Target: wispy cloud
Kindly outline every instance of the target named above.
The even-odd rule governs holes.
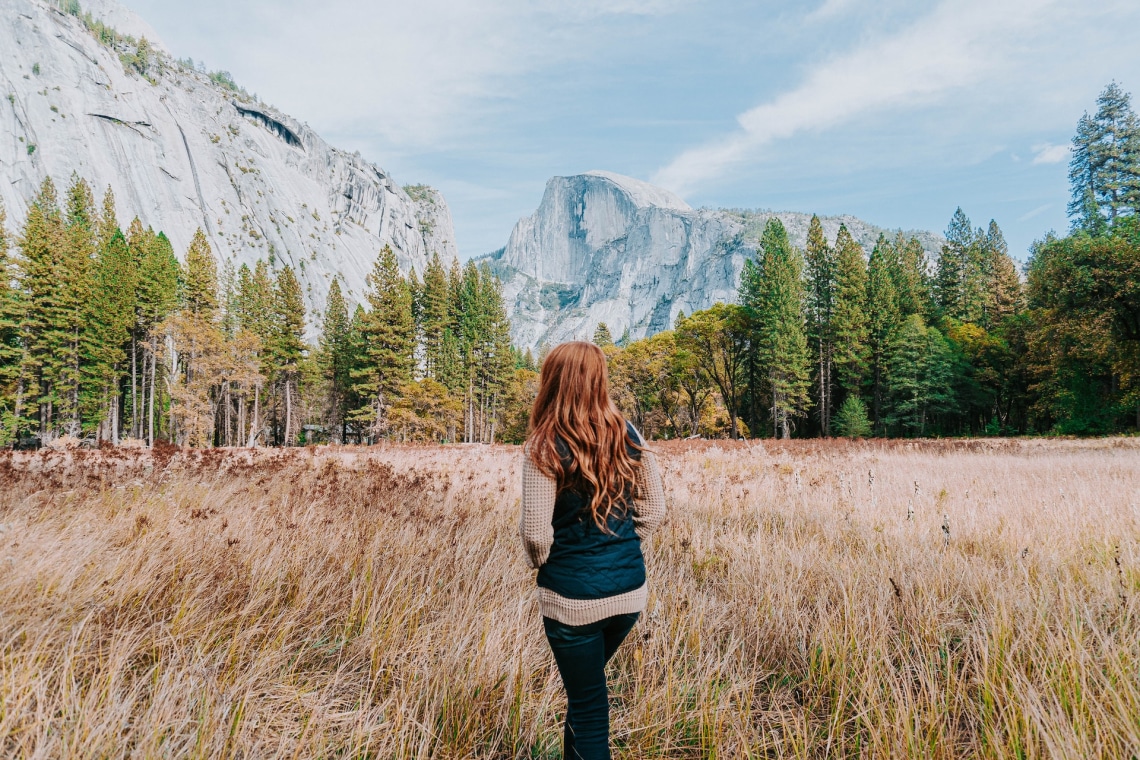
[[[495,115],[521,96],[520,90],[534,75],[592,53],[600,44],[598,30],[623,17],[640,18],[672,14],[695,0],[499,0],[495,2],[471,2],[467,0],[379,0],[367,3],[348,0],[197,0],[195,18],[228,18],[224,29],[201,30],[200,38],[217,49],[186,51],[221,62],[236,72],[257,72],[259,90],[279,93],[277,105],[301,114],[317,114],[326,131],[367,133],[380,138],[390,149],[437,150],[476,130],[496,127]],[[139,0],[140,6],[160,5],[166,0]]]
[[[815,22],[829,20],[844,13],[852,8],[855,4],[857,0],[825,0],[822,4],[806,16],[807,22]]]
[[[1017,222],[1025,222],[1042,214],[1051,209],[1055,205],[1051,203],[1047,203],[1037,207],[1017,218]]]
[[[944,0],[929,13],[895,35],[865,43],[853,51],[831,59],[809,70],[802,85],[738,116],[739,130],[729,135],[686,151],[656,173],[654,182],[684,194],[723,175],[738,163],[749,159],[771,143],[807,130],[823,131],[873,111],[935,102],[948,92],[972,86],[987,77],[1002,61],[1003,51],[1013,50],[1008,40],[1050,21],[1059,0]]]
[[[1068,160],[1071,151],[1069,145],[1054,145],[1050,143],[1044,143],[1033,146],[1034,156],[1032,160],[1032,164],[1053,164]]]

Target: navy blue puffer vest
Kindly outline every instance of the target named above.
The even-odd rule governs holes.
[[[567,489],[558,494],[552,518],[554,541],[548,559],[537,574],[537,584],[569,599],[601,599],[636,590],[646,582],[645,568],[640,539],[635,531],[632,500],[627,497],[621,508],[612,509],[608,522],[608,533],[598,527],[588,513],[589,495]],[[632,442],[642,442],[636,431],[627,421],[627,435]],[[640,452],[631,446],[627,446],[631,456],[640,460]]]

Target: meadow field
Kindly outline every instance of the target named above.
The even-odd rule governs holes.
[[[277,450],[137,450],[10,452],[0,456],[0,756],[28,758],[200,757],[205,758],[559,758],[563,699],[517,539],[521,449],[507,446],[394,447]],[[616,757],[626,758],[1130,758],[1140,754],[1140,440],[1000,440],[945,442],[658,443],[671,513],[646,547],[652,590],[649,608],[611,666]]]

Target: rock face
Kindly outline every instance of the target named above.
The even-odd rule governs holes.
[[[376,254],[387,243],[393,247],[404,270],[414,266],[420,273],[432,251],[447,260],[457,255],[450,211],[439,192],[424,186],[402,189],[385,171],[359,157],[331,147],[304,124],[158,52],[143,73],[124,64],[118,51],[98,41],[78,17],[65,14],[45,0],[3,0],[0,4],[0,195],[8,211],[10,232],[18,228],[45,175],[53,177],[61,194],[74,172],[89,181],[99,199],[107,185],[114,190],[120,222],[125,227],[134,216],[167,234],[181,257],[199,226],[207,233],[220,263],[253,264],[259,258],[294,267],[307,294],[311,332],[333,277],[339,274],[350,300],[360,300]],[[130,34],[147,34],[148,26],[112,0],[97,0],[83,8]]]
[[[693,209],[670,192],[628,177],[597,171],[575,176],[551,178],[536,214],[518,221],[505,248],[482,259],[502,278],[515,344],[531,348],[573,339],[589,339],[599,322],[605,322],[615,337],[627,331],[634,340],[671,328],[679,312],[689,313],[735,299],[745,259],[754,255],[766,221],[777,216],[785,225],[794,244],[805,245],[810,213]],[[842,223],[868,252],[883,230],[851,216],[820,217],[826,236],[833,242]],[[936,251],[941,239],[930,233],[915,233],[928,252]]]

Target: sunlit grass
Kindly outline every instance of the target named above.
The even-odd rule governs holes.
[[[519,450],[510,446],[183,453],[112,452],[7,454],[0,463],[0,753],[17,757],[559,757],[563,700],[517,540]],[[652,594],[649,608],[611,666],[614,735],[619,757],[1140,757],[1140,447],[1130,441],[1030,442],[660,446],[671,515],[648,547]]]

